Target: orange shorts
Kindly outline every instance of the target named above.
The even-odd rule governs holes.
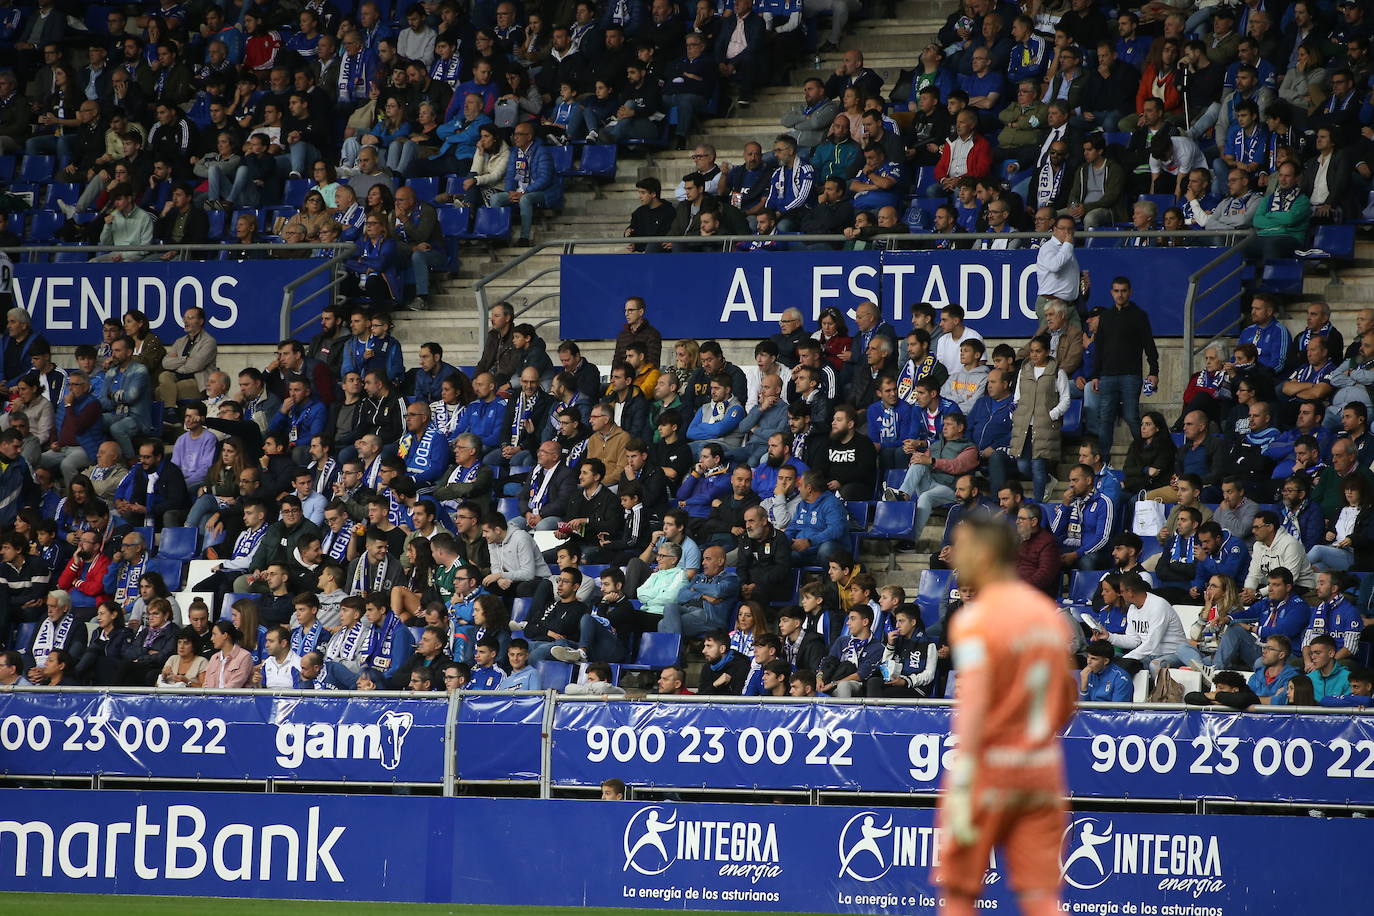
[[[1037,891],[1057,892],[1060,885],[1060,852],[1067,821],[1066,807],[1061,803],[1025,808],[976,809],[973,817],[978,835],[974,843],[961,847],[953,845],[946,834],[940,855],[940,863],[933,873],[934,881],[948,892],[977,897],[983,892],[991,852],[995,848],[1001,852],[998,864],[1003,875],[1009,872],[1011,888],[1018,893]]]

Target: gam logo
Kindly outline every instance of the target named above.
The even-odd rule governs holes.
[[[404,742],[415,721],[411,713],[386,710],[375,724],[354,723],[336,724],[324,722],[310,723],[278,723],[276,735],[277,763],[281,766],[294,769],[301,766],[306,759],[328,760],[333,759],[378,760],[385,770],[394,770],[400,765]]]
[[[633,870],[644,876],[658,875],[670,868],[676,859],[675,853],[670,850],[671,843],[665,845],[664,834],[674,834],[677,828],[677,812],[673,811],[669,817],[664,817],[665,809],[658,806],[648,806],[636,812],[627,823],[623,837],[625,861],[622,871]]]

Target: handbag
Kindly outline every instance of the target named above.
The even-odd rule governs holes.
[[[496,128],[513,128],[519,120],[520,111],[518,100],[514,99],[505,98],[497,100],[494,118]]]
[[[1165,524],[1167,514],[1163,503],[1156,500],[1140,500],[1135,503],[1132,531],[1137,535],[1143,537],[1156,537]]]

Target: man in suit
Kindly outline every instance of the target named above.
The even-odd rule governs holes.
[[[531,474],[529,487],[524,497],[525,512],[511,520],[511,526],[534,531],[555,530],[561,521],[571,498],[577,487],[577,474],[562,462],[560,446],[556,441],[547,441],[540,444],[536,454],[537,465]]]
[[[755,88],[764,69],[764,37],[766,27],[761,15],[752,13],[753,0],[736,0],[733,19],[728,21],[717,37],[715,55],[722,78],[736,82],[739,90],[738,103],[741,107],[746,107],[752,102]]]

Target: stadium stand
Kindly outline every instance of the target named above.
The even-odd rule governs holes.
[[[572,664],[611,664],[611,686],[680,661],[698,692],[764,693],[761,661],[783,608],[799,607],[804,623],[778,656],[794,664],[807,635],[830,636],[817,687],[840,696],[944,697],[953,679],[943,634],[967,593],[946,577],[949,533],[963,513],[1003,513],[1023,541],[1023,573],[1073,614],[1084,699],[1171,694],[1169,670],[1187,665],[1190,689],[1238,668],[1263,702],[1287,664],[1306,670],[1322,702],[1367,705],[1374,588],[1354,575],[1374,567],[1374,449],[1368,427],[1374,344],[1365,223],[1371,178],[1368,36],[1333,19],[1303,33],[1252,15],[1244,37],[1212,31],[1231,17],[1053,12],[1048,5],[899,3],[822,38],[820,18],[795,1],[700,13],[665,2],[616,4],[534,32],[452,4],[381,9],[369,0],[350,10],[262,13],[216,31],[198,10],[37,37],[25,10],[0,41],[0,171],[13,212],[0,242],[19,261],[25,245],[62,245],[61,259],[134,260],[222,239],[215,258],[332,258],[340,239],[357,249],[314,338],[282,341],[271,358],[221,351],[193,308],[181,339],[161,340],[137,310],[73,350],[55,353],[23,308],[10,309],[3,345],[0,524],[5,526],[0,643],[27,654],[18,678],[148,686],[191,671],[176,635],[209,663],[192,681],[212,686],[441,687],[450,664],[471,665],[496,690],[574,685]],[[651,302],[629,298],[619,339],[554,341],[547,306],[562,240],[624,237],[627,250],[721,250],[717,235],[742,235],[739,253],[779,250],[794,233],[832,236],[823,249],[1037,249],[1043,335],[962,348],[962,308],[928,309],[895,330],[870,307],[821,319],[786,313],[770,350],[735,341],[663,341]],[[1147,283],[1152,248],[1210,246],[1221,238],[1249,262],[1239,332],[1196,355],[1158,346],[1130,287]],[[1118,307],[1088,312],[1073,251],[1100,241],[1136,249],[1141,274],[1107,279]],[[471,281],[497,270],[532,304],[498,302],[475,329]],[[923,623],[914,637],[895,633],[908,592]],[[58,649],[110,660],[62,674]],[[1296,67],[1303,47],[1328,59],[1320,80]],[[306,678],[299,659],[318,646],[326,664]]]

